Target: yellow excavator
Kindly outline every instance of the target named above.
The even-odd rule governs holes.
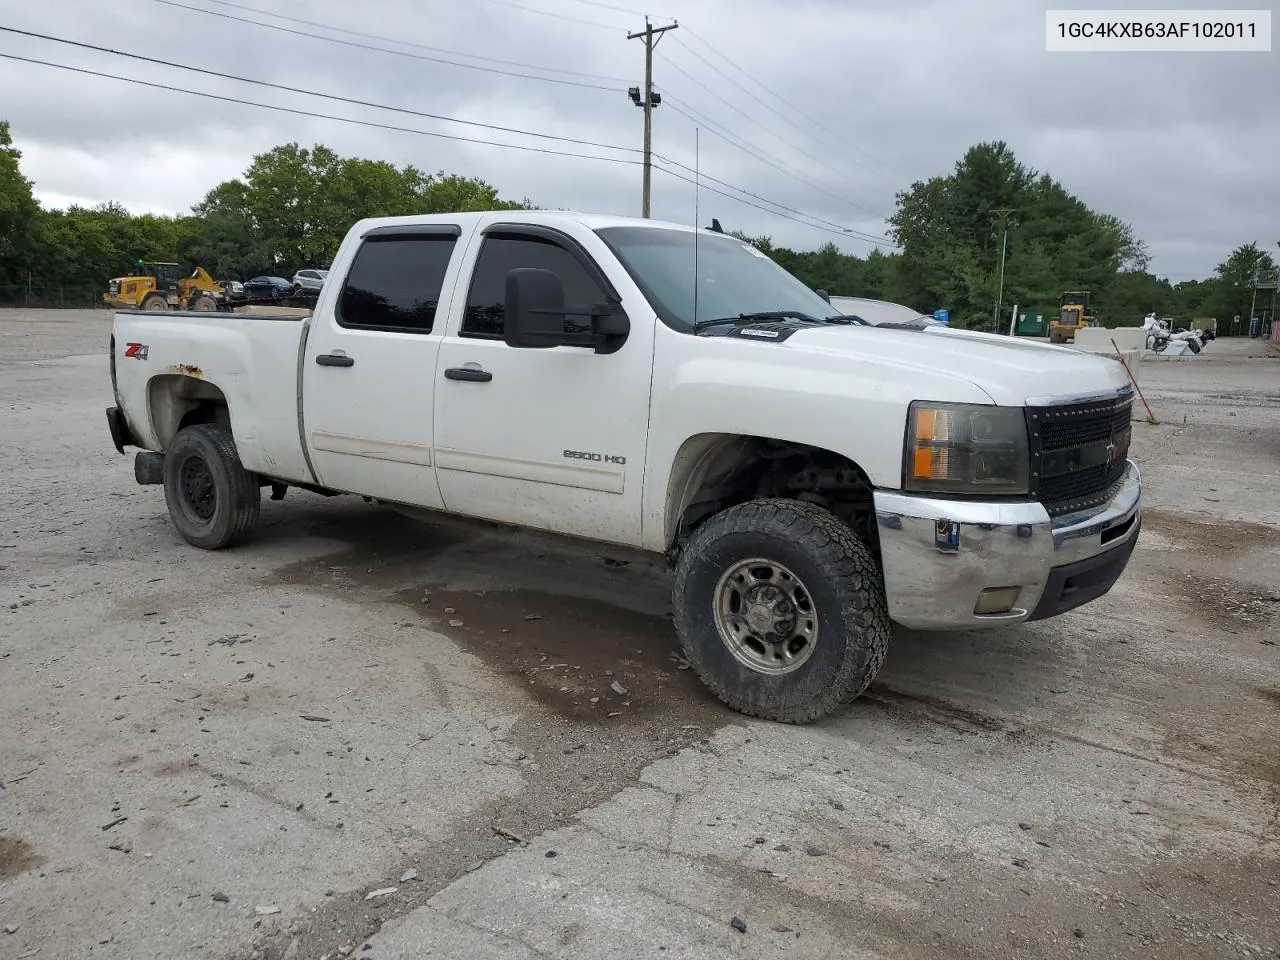
[[[1051,322],[1049,331],[1050,343],[1062,343],[1074,341],[1076,331],[1085,327],[1097,326],[1097,320],[1089,311],[1089,291],[1067,291],[1060,297],[1059,317]]]
[[[162,262],[147,262],[138,260],[132,275],[110,279],[107,292],[103,294],[104,301],[118,309],[215,311],[226,298],[224,288],[203,267],[197,267],[190,277],[179,277],[179,264]]]

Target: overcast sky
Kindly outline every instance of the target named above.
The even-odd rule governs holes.
[[[1053,175],[1092,207],[1129,220],[1150,248],[1156,273],[1178,280],[1208,275],[1233,247],[1251,240],[1275,252],[1280,235],[1280,54],[1046,54],[1044,4],[1028,0],[669,0],[651,8],[642,0],[241,0],[172,0],[182,5],[277,26],[273,29],[152,0],[0,0],[0,24],[356,100],[609,145],[588,147],[486,130],[279,91],[0,32],[0,52],[237,98],[422,130],[613,158],[624,162],[557,156],[350,125],[0,59],[0,119],[8,119],[40,201],[50,206],[115,200],[135,211],[184,212],[219,181],[240,175],[255,154],[287,141],[328,144],[339,152],[485,178],[511,199],[527,197],[540,206],[639,215],[642,114],[625,92],[643,79],[643,45],[625,35],[644,26],[643,11],[681,23],[656,46],[655,81],[665,100],[655,112],[654,150],[675,173],[690,178],[698,126],[702,174],[821,220],[828,229],[801,224],[704,190],[698,217],[803,249],[834,239],[843,249],[864,255],[871,247],[843,229],[882,237],[895,192],[931,175],[946,174],[970,144],[1003,138],[1024,163]],[[653,216],[687,223],[694,220],[694,189],[665,172],[654,171]],[[283,20],[245,8],[326,24],[338,32]],[[1199,9],[1245,6],[1200,0]],[[340,38],[345,46],[299,33]]]

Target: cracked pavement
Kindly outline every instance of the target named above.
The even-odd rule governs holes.
[[[878,683],[842,714],[804,729],[751,721],[722,709],[677,662],[663,571],[605,559],[546,539],[439,520],[423,523],[352,499],[296,494],[263,505],[262,533],[250,547],[210,555],[184,546],[169,526],[160,489],[138,487],[105,433],[107,312],[0,310],[0,422],[7,445],[0,471],[0,957],[311,959],[440,957],[1183,958],[1280,957],[1280,641],[1279,364],[1260,343],[1217,341],[1193,362],[1143,362],[1141,384],[1161,423],[1135,423],[1134,449],[1148,492],[1143,534],[1128,572],[1109,597],[1052,621],[990,633],[898,634]]]

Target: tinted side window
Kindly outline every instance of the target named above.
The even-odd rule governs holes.
[[[580,308],[606,300],[606,293],[574,255],[554,242],[536,237],[506,237],[494,236],[484,240],[476,265],[460,334],[466,336],[501,338],[504,330],[506,277],[509,271],[518,268],[541,268],[557,273],[564,285],[566,305]]]
[[[432,330],[444,278],[455,244],[454,236],[401,236],[367,238],[357,252],[344,284],[337,310],[338,323],[347,327],[399,330],[427,333]]]

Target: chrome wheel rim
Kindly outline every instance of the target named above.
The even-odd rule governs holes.
[[[792,571],[775,561],[755,558],[738,562],[725,571],[716,585],[714,596],[715,621],[721,640],[739,663],[756,672],[768,675],[782,675],[798,669],[808,661],[815,650],[818,633],[817,613],[808,588]]]

